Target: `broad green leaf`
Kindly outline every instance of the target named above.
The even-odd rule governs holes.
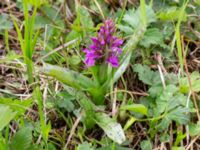
[[[0,137],[0,150],[7,150],[8,148],[8,144],[6,144],[6,140],[2,137]]]
[[[78,32],[74,30],[72,30],[66,37],[65,41],[68,42],[81,37],[81,34]]]
[[[147,113],[147,109],[144,105],[140,104],[132,104],[130,105],[124,105],[119,108],[122,110],[126,110],[140,113],[146,115]]]
[[[123,25],[117,25],[117,29],[118,28],[122,31],[129,35],[133,33],[134,31],[131,27]]]
[[[176,98],[175,100],[173,96],[174,94],[174,93],[178,91],[178,88],[174,85],[167,85],[165,89],[163,89],[162,94],[161,94],[156,98],[156,102],[157,106],[156,111],[160,113],[159,114],[163,113],[166,110],[172,109],[173,108],[180,104],[179,100],[178,102]],[[173,103],[172,105],[170,104]]]
[[[141,9],[141,5],[135,12],[134,8],[133,10],[130,10],[125,14],[123,19],[124,21],[135,29],[142,25],[141,22],[142,24],[142,19],[144,19],[142,15]],[[149,24],[156,21],[156,16],[153,10],[150,6],[146,6],[146,23]]]
[[[166,116],[168,118],[175,121],[180,124],[186,124],[188,123],[190,118],[189,117],[189,113],[188,115],[189,111],[187,108],[179,107],[177,107],[177,108],[169,112]]]
[[[0,15],[0,30],[8,30],[12,28],[13,26],[12,22],[10,21],[7,14],[3,13],[1,14]]]
[[[88,40],[88,38],[84,38],[90,36],[93,32],[93,28],[94,24],[90,15],[90,14],[86,8],[82,6],[78,5],[77,4],[76,11],[77,17],[74,21],[71,27],[72,29],[71,31],[66,38],[66,41],[69,41],[71,39],[78,38],[82,37],[83,40]]]
[[[7,98],[0,98],[0,104],[2,104],[6,106],[9,106],[9,108],[16,112],[17,115],[23,115],[26,110],[31,106],[33,101],[32,100],[32,99],[23,100],[23,101],[18,100],[14,100]]]
[[[73,56],[69,58],[69,61],[70,65],[74,66],[78,65],[81,61],[81,58],[77,55],[73,55]]]
[[[52,23],[50,20],[43,16],[37,16],[35,20],[35,22],[34,29],[38,29],[45,28],[45,26]]]
[[[165,110],[169,111],[179,106],[186,107],[187,100],[187,96],[184,95],[178,92],[173,94],[175,95],[173,97],[169,98],[167,106],[167,109]],[[192,103],[188,103],[190,104]],[[190,106],[192,105],[188,105]]]
[[[15,112],[9,107],[5,105],[0,104],[0,131],[6,126],[7,126],[12,119],[14,119],[15,115],[16,117],[16,112]]]
[[[115,142],[119,144],[122,144],[125,140],[125,135],[123,130],[120,124],[118,123],[113,119],[112,119],[107,115],[103,113],[96,113],[95,116],[95,120],[98,125],[103,129],[107,136]]]
[[[105,94],[108,88],[107,86],[104,86],[100,87],[92,88],[88,89],[88,91],[92,96],[93,99],[92,99],[95,104],[98,105],[103,105],[104,103],[105,98]]]
[[[176,7],[172,7],[168,8],[165,10],[163,10],[158,14],[158,18],[164,21],[173,21],[178,20],[179,17],[181,13],[181,9],[180,9]],[[183,21],[186,21],[187,17],[187,15],[185,11],[184,12],[183,17]]]
[[[160,141],[162,142],[166,142],[164,143],[169,142],[170,142],[170,135],[166,133],[162,133],[161,137],[160,135]]]
[[[65,30],[65,24],[60,13],[58,13],[59,9],[58,11],[55,7],[53,7],[50,5],[43,5],[40,9],[41,12],[42,10],[41,16],[45,18],[46,18],[43,23],[46,23],[44,22],[48,23],[48,22],[50,23],[51,21],[51,26],[48,26],[48,32],[51,32],[46,34],[48,35],[46,36],[51,36],[53,33],[53,35],[57,34],[55,32],[61,31]],[[42,19],[41,17],[38,21],[41,19]],[[47,19],[50,21],[45,20]],[[59,33],[58,33],[59,35],[61,34]]]
[[[95,124],[94,117],[95,119],[95,115],[94,106],[92,105],[95,105],[91,103],[89,99],[84,98],[80,100],[80,102],[81,108],[82,106],[85,112],[84,119],[84,124],[85,124],[87,128],[91,129]]]
[[[148,89],[148,92],[152,98],[155,98],[162,94],[163,90],[163,86],[161,85],[155,85],[154,87],[154,85]]]
[[[192,86],[192,90],[195,92],[199,92],[200,90],[200,76],[199,72],[195,72],[197,71],[193,72],[190,76]],[[189,82],[188,83],[188,78],[186,77],[182,78],[181,78],[179,82],[180,86],[180,91],[184,93],[188,93],[190,89]]]
[[[140,42],[139,44],[145,47],[145,48],[149,48],[152,44],[157,45],[161,45],[165,42],[163,40],[163,36],[161,32],[160,32],[158,28],[152,28],[148,29],[145,33],[144,36]]]
[[[150,140],[144,140],[140,143],[141,149],[142,150],[152,150],[152,145]]]
[[[200,132],[200,122],[197,122],[197,124],[191,123],[189,125],[189,132],[191,136],[195,136],[199,134]]]
[[[90,15],[88,11],[85,7],[79,6],[78,7],[77,11],[78,15],[78,16],[80,20],[81,24],[84,29],[91,30],[93,28],[94,24]]]
[[[153,7],[147,6],[146,7],[146,15],[147,19],[146,17],[147,21],[147,25],[148,24],[155,22],[156,22],[157,18],[155,13],[153,9],[151,8]]]
[[[161,81],[159,73],[156,71],[152,71],[148,66],[139,64],[135,64],[133,67],[134,72],[137,72],[140,80],[144,83],[150,85],[154,86],[162,83],[161,82]]]
[[[78,146],[78,150],[93,150],[95,149],[91,148],[91,146],[88,142],[84,142]]]
[[[63,68],[60,67],[47,64],[42,68],[42,72],[47,75],[54,77],[58,80],[65,84],[77,89],[86,90],[90,88],[95,87],[95,86],[92,80],[83,75],[79,73],[66,68],[67,69]]]
[[[156,127],[159,131],[165,131],[168,127],[172,121],[168,118],[166,117],[164,117],[161,121]]]
[[[140,21],[139,10],[136,14],[135,9],[131,9],[133,10],[128,10],[126,14],[124,16],[123,20],[134,28],[136,28],[140,23]]]
[[[76,97],[69,94],[68,92],[64,91],[65,92],[58,93],[58,97],[55,103],[56,103],[56,104],[59,108],[67,110],[68,112],[72,112],[73,111],[75,106],[74,105],[72,101],[76,99]]]
[[[48,150],[57,150],[56,146],[52,143],[54,142],[50,143],[48,143]],[[37,150],[37,149],[36,148],[36,150]]]
[[[25,127],[21,129],[15,134],[14,135],[14,136],[11,141],[10,148],[12,150],[16,150],[16,148],[20,150],[29,150],[30,145],[31,147],[32,139],[32,129],[28,127]]]

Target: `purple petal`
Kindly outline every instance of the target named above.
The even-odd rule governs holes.
[[[103,38],[101,41],[101,45],[105,45],[106,43]]]
[[[95,50],[99,49],[98,48],[98,46],[94,44],[92,44],[91,46],[90,44],[90,49]]]
[[[112,47],[111,49],[113,50],[111,51],[118,55],[119,54],[123,53],[122,52],[122,49],[117,47]]]
[[[105,31],[105,30],[103,26],[101,26],[100,29],[99,33],[100,32],[102,35]]]
[[[109,34],[106,38],[106,41],[108,44],[112,42],[111,41],[113,40],[113,37],[110,35]]]
[[[87,58],[86,58],[85,62],[88,67],[94,66],[95,62],[95,59]]]
[[[122,45],[123,44],[123,40],[116,38],[115,39],[112,44],[112,47],[118,47]]]
[[[92,37],[91,36],[91,40],[92,40],[94,44],[98,44],[99,42],[98,38]]]
[[[107,62],[111,64],[113,67],[117,68],[119,66],[118,59],[116,56],[110,56],[107,60]]]
[[[82,52],[88,53],[90,50],[86,48],[82,50],[84,51]]]

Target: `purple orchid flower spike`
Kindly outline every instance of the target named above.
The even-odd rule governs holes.
[[[101,63],[103,62],[108,63],[112,65],[112,67],[116,67],[115,68],[119,66],[118,58],[121,53],[122,53],[122,49],[119,47],[123,44],[123,40],[118,38],[113,35],[115,31],[115,26],[114,22],[110,19],[107,19],[104,23],[104,25],[100,27],[100,29],[97,37],[92,37],[91,39],[93,43],[87,48],[83,50],[85,53],[85,62],[88,67],[94,66],[97,61]]]

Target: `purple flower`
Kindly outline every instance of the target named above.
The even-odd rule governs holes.
[[[115,31],[115,26],[114,22],[110,19],[107,19],[104,23],[104,25],[100,27],[100,29],[97,37],[92,37],[91,39],[93,43],[87,48],[83,50],[85,53],[85,62],[88,67],[93,66],[94,66],[96,62],[102,63],[103,62],[109,63],[114,67],[118,67],[119,65],[118,58],[122,51],[123,50],[119,47],[123,44],[123,40],[118,38],[113,35]]]

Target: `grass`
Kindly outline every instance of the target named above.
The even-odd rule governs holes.
[[[35,34],[34,31],[34,26],[37,10],[37,6],[35,6],[33,12],[32,16],[29,16],[28,6],[28,2],[29,1],[25,0],[23,2],[23,11],[25,20],[24,29],[24,36],[22,36],[22,32],[20,30],[19,26],[18,26],[16,21],[13,18],[14,25],[16,29],[18,35],[18,39],[20,43],[20,44],[23,54],[24,61],[27,67],[27,70],[28,80],[30,84],[34,82],[33,74],[34,68],[33,64],[32,59],[36,44],[39,33],[39,29]]]
[[[181,36],[180,31],[181,23],[183,19],[185,10],[187,6],[188,2],[187,0],[184,5],[183,3],[183,5],[180,12],[177,25],[176,24],[175,32],[176,42],[178,54],[179,63],[180,65],[181,71],[183,74],[183,69],[184,65],[183,58],[182,50],[181,41]]]
[[[0,150],[7,150],[16,147],[21,150],[58,150],[62,149],[69,150],[116,150],[121,149],[125,150],[170,149],[174,150],[191,149],[199,149],[200,120],[199,109],[200,76],[199,69],[199,39],[198,35],[200,32],[198,14],[200,6],[196,0],[179,1],[136,0],[134,1],[126,0],[122,2],[112,0],[76,1],[70,1],[64,2],[60,1],[40,0],[36,1],[30,0],[0,2],[0,40],[0,106],[1,110],[0,121]],[[114,68],[101,60],[96,61],[95,66],[87,67],[85,63],[85,54],[82,50],[92,44],[91,37],[96,37],[106,18],[112,19],[116,25],[114,36],[123,39],[122,52],[119,56],[119,67]],[[110,54],[102,48],[105,53]]]

